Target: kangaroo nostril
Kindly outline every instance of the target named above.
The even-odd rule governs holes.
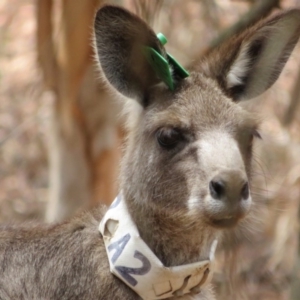
[[[243,186],[241,192],[242,199],[246,199],[245,200],[249,198],[249,185],[247,181]]]
[[[211,182],[210,180],[209,187],[211,196],[215,199],[221,199],[221,197],[225,195],[225,185],[223,181],[219,180],[212,180]]]

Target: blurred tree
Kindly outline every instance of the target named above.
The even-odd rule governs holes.
[[[293,122],[297,112],[299,106],[300,96],[300,68],[298,72],[298,73],[294,86],[291,97],[291,101],[285,114],[283,120],[283,125],[287,127],[291,125]]]
[[[215,39],[211,41],[208,47],[204,52],[209,52],[214,48],[218,46],[231,36],[239,33],[248,27],[269,14],[274,8],[278,8],[280,4],[280,0],[263,0],[265,1],[257,0],[247,0],[252,3],[251,9],[246,13],[236,22],[230,27],[226,29],[218,35]]]
[[[105,87],[95,81],[96,76],[93,71],[93,55],[91,30],[94,15],[97,8],[104,1],[98,0],[83,1],[79,0],[61,0],[58,4],[58,10],[61,14],[61,18],[57,22],[53,22],[55,9],[53,0],[37,0],[37,42],[39,62],[43,72],[46,89],[52,91],[55,98],[52,125],[52,134],[49,143],[50,181],[50,197],[45,219],[49,222],[62,220],[72,215],[80,208],[92,205],[99,200],[105,203],[110,203],[115,195],[115,190],[114,180],[116,176],[118,157],[116,118],[117,113]],[[57,28],[57,35],[53,34]]]

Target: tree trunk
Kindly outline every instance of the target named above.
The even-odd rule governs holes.
[[[60,221],[71,216],[79,209],[93,205],[97,202],[111,203],[116,193],[115,182],[119,152],[116,146],[117,140],[117,128],[116,113],[108,92],[93,78],[97,77],[92,71],[93,60],[92,37],[92,27],[95,11],[102,1],[94,0],[85,1],[77,0],[61,0],[62,17],[58,24],[53,24],[53,0],[37,0],[37,26],[38,54],[40,65],[42,69],[46,88],[52,90],[55,98],[49,142],[50,195],[46,215],[46,222]],[[54,26],[58,27],[58,38],[54,39]],[[96,186],[102,186],[99,190]]]

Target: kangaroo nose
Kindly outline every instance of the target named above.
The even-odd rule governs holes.
[[[230,201],[237,202],[235,201],[246,200],[249,198],[249,185],[245,175],[240,171],[223,171],[217,175],[210,181],[209,186],[209,190],[212,197],[217,200]]]
[[[211,195],[214,199],[220,199],[224,196],[225,192],[225,183],[221,180],[217,178],[211,181],[210,180],[209,187]]]
[[[247,177],[246,173],[242,170],[222,169],[216,175],[212,177],[209,183],[209,196],[206,200],[206,204],[209,212],[212,225],[221,228],[226,228],[234,226],[238,221],[240,219],[246,215],[250,208],[251,204],[251,199]]]

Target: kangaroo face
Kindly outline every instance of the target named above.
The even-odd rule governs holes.
[[[139,188],[139,201],[148,201],[158,210],[167,208],[171,213],[182,214],[192,222],[201,220],[207,224],[219,227],[232,226],[249,211],[251,204],[249,181],[251,166],[252,141],[257,131],[257,121],[239,105],[226,96],[213,81],[197,74],[192,73],[190,77],[179,87],[175,94],[160,86],[154,88],[149,92],[147,101],[148,105],[134,126],[134,133],[130,140],[130,148],[126,157],[126,173],[129,172],[130,183],[126,189],[131,190]]]
[[[96,45],[100,65],[108,81],[118,92],[133,99],[139,108],[137,113],[128,114],[131,124],[121,177],[124,195],[133,217],[141,226],[148,220],[149,225],[157,220],[162,224],[176,225],[181,229],[199,228],[204,229],[216,227],[232,227],[247,214],[251,205],[251,192],[250,185],[253,137],[258,136],[257,130],[258,124],[253,116],[242,109],[239,102],[257,97],[270,87],[278,77],[299,38],[300,26],[299,10],[291,10],[261,21],[228,41],[204,57],[199,59],[189,68],[190,76],[184,79],[179,79],[173,74],[176,89],[172,91],[165,85],[144,55],[143,50],[145,46],[154,49],[168,60],[165,49],[152,30],[139,18],[120,8],[106,6],[98,12],[95,23]],[[150,230],[146,225],[143,231]]]

